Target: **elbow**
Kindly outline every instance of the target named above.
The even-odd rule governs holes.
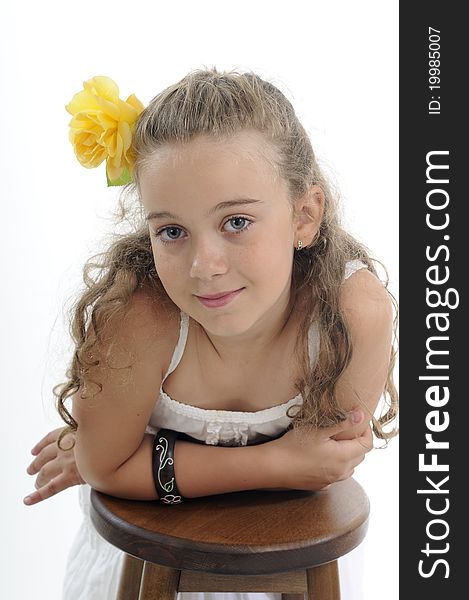
[[[75,456],[77,469],[84,481],[94,489],[98,491],[112,495],[112,482],[113,480],[112,473],[102,473],[97,469],[96,465],[92,460],[88,460],[80,453],[76,451]]]
[[[109,473],[105,475],[95,472],[95,470],[85,468],[82,478],[90,487],[97,491],[116,497],[129,497],[121,495],[116,479],[116,474]]]
[[[83,475],[81,471],[80,473],[84,482],[94,489],[100,492],[106,493],[112,495],[112,485],[109,479],[106,479],[100,476],[95,473],[85,471]]]

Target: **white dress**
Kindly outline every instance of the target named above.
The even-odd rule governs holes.
[[[182,357],[187,339],[189,316],[181,310],[180,335],[167,372],[162,382],[158,398],[146,429],[147,433],[154,433],[161,428],[176,430],[213,445],[240,446],[276,437],[286,430],[292,420],[285,414],[289,407],[303,402],[300,394],[281,405],[254,412],[211,410],[188,405],[172,399],[162,389],[164,381],[177,366]],[[91,522],[89,507],[90,485],[83,485],[78,488],[80,506],[84,515],[84,519],[70,548],[63,583],[63,600],[115,600],[124,553],[109,543],[97,533]],[[363,551],[361,545],[339,560],[339,571],[342,600],[362,600]],[[281,593],[225,593],[179,592],[176,600],[281,600]],[[309,354],[312,362],[319,351],[319,338],[314,323],[309,332]],[[362,262],[355,260],[347,262],[344,280],[357,270],[367,266]]]

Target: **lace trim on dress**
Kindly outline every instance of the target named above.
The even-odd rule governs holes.
[[[173,399],[161,389],[160,396],[160,401],[162,400],[176,413],[205,421],[209,420],[221,423],[241,423],[246,422],[250,424],[262,423],[277,419],[285,416],[286,409],[295,402],[302,401],[301,393],[285,403],[254,412],[206,409],[183,403]]]
[[[226,424],[216,421],[210,421],[207,425],[207,430],[205,442],[208,445],[237,446],[245,446],[248,444],[249,436],[249,428],[250,424],[246,422],[242,423],[232,423]]]

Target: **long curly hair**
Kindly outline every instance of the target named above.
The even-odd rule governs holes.
[[[292,420],[290,427],[306,429],[332,425],[345,418],[345,414],[338,404],[334,392],[337,381],[351,360],[353,350],[350,333],[339,306],[339,297],[346,262],[355,259],[363,261],[371,272],[378,276],[374,263],[380,263],[386,274],[385,286],[393,305],[393,338],[388,373],[382,397],[382,414],[377,418],[370,414],[375,435],[386,441],[397,434],[397,428],[387,431],[382,428],[396,418],[398,407],[398,395],[392,378],[397,351],[398,308],[396,300],[388,289],[388,274],[385,266],[370,254],[369,250],[341,227],[337,195],[319,167],[309,138],[289,101],[277,87],[252,72],[220,71],[213,67],[193,71],[157,95],[140,115],[132,141],[133,181],[122,188],[115,216],[117,226],[125,225],[126,232],[114,234],[107,250],[89,259],[83,270],[85,289],[70,311],[70,332],[75,344],[75,351],[66,373],[67,381],[53,388],[58,412],[67,425],[59,436],[58,445],[65,433],[77,431],[78,425],[65,406],[65,401],[81,388],[89,387],[86,374],[93,364],[93,348],[110,319],[123,317],[136,290],[145,286],[163,304],[169,300],[156,272],[148,230],[140,197],[140,175],[157,148],[173,142],[185,143],[202,134],[223,140],[247,128],[261,131],[274,149],[272,165],[287,183],[291,204],[314,184],[320,186],[325,196],[324,212],[319,232],[311,245],[294,254],[291,287],[291,306],[301,304],[302,323],[298,333],[296,352],[301,374],[295,385],[304,400],[297,413],[288,415]],[[320,335],[320,350],[313,366],[308,361],[308,330],[315,320]],[[95,382],[98,394],[102,387],[99,382]]]

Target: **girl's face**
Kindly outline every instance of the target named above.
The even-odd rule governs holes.
[[[234,336],[257,330],[281,317],[288,307],[294,248],[297,236],[286,184],[261,154],[271,149],[260,132],[246,130],[229,139],[219,141],[203,136],[182,145],[168,145],[158,150],[140,176],[140,191],[148,222],[157,273],[168,295],[175,304],[215,336]],[[230,297],[230,301],[204,301],[200,298],[235,291],[241,290]]]

